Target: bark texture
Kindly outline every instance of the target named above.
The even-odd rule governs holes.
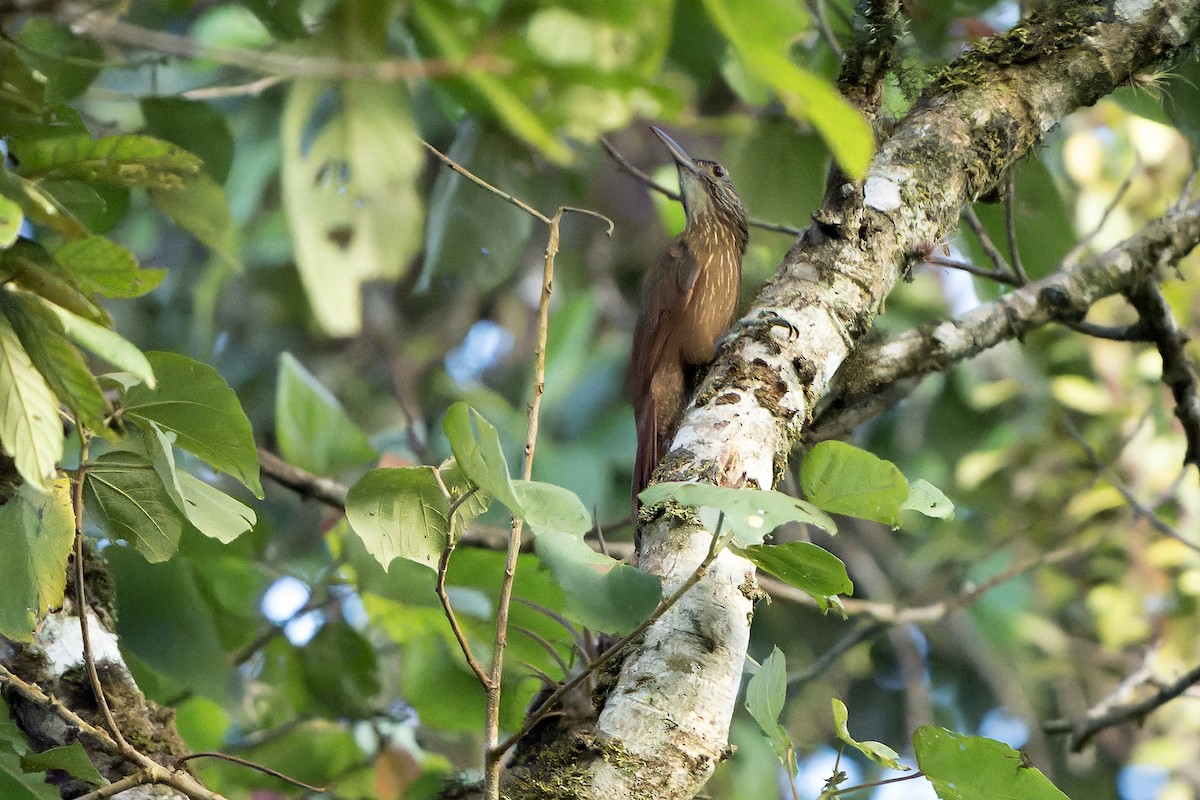
[[[937,76],[929,90],[881,146],[863,183],[835,182],[810,228],[798,238],[772,281],[762,291],[745,321],[785,320],[799,335],[789,337],[781,327],[747,326],[726,344],[682,422],[659,480],[699,480],[726,486],[772,487],[839,368],[869,328],[897,278],[954,227],[962,208],[993,188],[1063,116],[1106,95],[1138,73],[1170,59],[1196,36],[1200,15],[1197,0],[1109,4],[1063,2],[978,45]],[[627,660],[597,722],[599,754],[591,765],[591,798],[692,798],[726,754],[728,728],[737,696],[756,589],[750,564],[727,553],[691,593],[652,629]],[[664,579],[668,590],[688,577],[707,549],[708,535],[691,520],[666,514],[643,525],[641,565]]]

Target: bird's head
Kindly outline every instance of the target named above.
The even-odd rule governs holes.
[[[740,230],[744,237],[746,226],[746,212],[743,204],[736,192],[727,170],[721,165],[714,161],[691,158],[681,146],[659,128],[651,126],[652,130],[667,148],[677,166],[681,195],[688,227],[707,221],[718,222]]]

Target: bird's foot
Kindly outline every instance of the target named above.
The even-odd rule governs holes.
[[[755,317],[748,319],[739,319],[718,343],[718,350],[735,338],[747,332],[751,333],[756,339],[774,341],[773,329],[778,328],[784,329],[786,341],[793,342],[799,338],[801,332],[794,324],[773,310],[762,310],[757,313]]]

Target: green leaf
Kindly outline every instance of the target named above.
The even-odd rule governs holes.
[[[0,258],[5,264],[5,272],[12,272],[17,285],[76,314],[96,322],[108,322],[107,314],[82,292],[79,283],[73,275],[66,270],[40,245],[35,242],[23,239],[1,254]]]
[[[65,334],[76,343],[114,366],[126,371],[152,388],[156,383],[154,371],[145,355],[134,345],[110,329],[79,316],[50,302],[43,301],[45,307],[56,316]]]
[[[42,491],[49,491],[56,474],[57,464],[63,455],[64,439],[57,400],[45,380],[35,367],[8,318],[0,316],[0,443],[13,458],[21,475],[29,484]]]
[[[51,769],[64,771],[74,778],[87,783],[100,786],[106,785],[110,782],[98,771],[79,741],[74,741],[69,745],[51,748],[37,753],[30,753],[21,757],[21,766],[27,772],[43,772]]]
[[[787,54],[797,35],[808,27],[797,5],[786,0],[704,0],[705,7],[716,26],[731,44],[748,70],[774,90],[789,115],[808,122],[817,130],[842,168],[855,180],[864,177],[874,151],[874,136],[863,118],[829,82],[795,64]]]
[[[368,550],[385,569],[396,558],[404,558],[434,569],[449,541],[449,504],[430,466],[372,469],[349,490],[346,503],[347,519]]]
[[[908,482],[894,464],[844,442],[826,441],[815,445],[805,457],[800,472],[801,485],[805,495],[812,503],[829,513],[837,513],[895,525],[899,510],[909,497]]]
[[[61,796],[55,787],[45,783],[44,776],[27,775],[20,769],[19,760],[16,756],[0,753],[0,796],[8,800],[60,800]]]
[[[484,491],[475,486],[462,471],[453,459],[449,459],[438,468],[443,483],[450,494],[449,504],[452,508],[457,501],[450,523],[450,543],[457,543],[471,521],[487,511],[492,498]],[[458,502],[466,493],[473,489],[470,495]]]
[[[772,653],[761,665],[758,671],[748,682],[746,692],[746,708],[759,725],[781,762],[787,764],[793,745],[787,732],[778,721],[786,699],[786,666],[784,654],[776,646]]]
[[[237,260],[232,241],[232,223],[224,190],[209,174],[199,174],[189,177],[178,185],[155,187],[149,187],[148,194],[158,208],[180,227],[190,233],[228,264],[236,264]]]
[[[108,409],[108,404],[82,355],[66,338],[59,320],[41,303],[22,291],[0,291],[0,312],[8,318],[34,366],[38,370],[60,402],[72,410],[89,429],[99,432],[105,430],[104,415]]]
[[[101,528],[109,535],[132,543],[149,563],[167,561],[176,551],[185,520],[184,516],[175,503],[154,466],[146,457],[133,452],[115,451],[103,455],[90,464],[85,475],[85,509],[96,517]]]
[[[213,486],[187,472],[182,472],[178,475],[183,493],[184,510],[189,522],[205,535],[227,544],[253,528],[257,521],[254,510]]]
[[[394,279],[403,275],[421,246],[424,207],[418,189],[424,158],[411,115],[409,99],[401,83],[366,80],[331,82],[312,79],[293,80],[284,108],[282,130],[284,148],[282,174],[284,206],[293,236],[296,265],[317,321],[327,333],[337,336],[355,335],[361,327],[361,283],[378,278]],[[354,39],[368,37],[345,14],[333,13],[326,33]],[[364,58],[364,52],[354,52],[353,58]]]
[[[959,734],[934,726],[923,726],[916,731],[913,740],[918,767],[927,777],[941,800],[1068,800],[1067,796],[1053,785],[1038,769],[1030,765],[1022,753],[1002,743],[986,738]]]
[[[911,483],[909,495],[901,510],[915,511],[929,517],[944,519],[954,519],[954,505],[942,491],[924,479],[918,479]]]
[[[176,435],[175,444],[199,457],[216,469],[228,473],[243,483],[260,499],[263,495],[259,474],[259,464],[251,426],[235,394],[218,372],[209,366],[174,353],[150,352],[145,355],[158,381],[157,389],[137,384],[122,393],[121,413],[126,417],[153,423]]]
[[[74,215],[50,193],[36,182],[26,179],[6,170],[0,170],[0,194],[19,205],[24,213],[32,222],[43,225],[67,237],[72,238],[87,236],[89,232]]]
[[[20,204],[6,197],[0,196],[0,247],[7,248],[15,242],[18,236],[25,217]]]
[[[276,436],[282,456],[290,463],[319,475],[331,475],[343,469],[373,462],[378,459],[378,454],[370,444],[366,436],[347,415],[338,401],[294,356],[286,352],[280,355],[275,408]]]
[[[145,97],[138,101],[148,132],[158,138],[178,145],[202,160],[204,169],[219,185],[224,183],[233,160],[234,142],[225,117],[206,103],[175,97]]]
[[[593,550],[578,536],[567,533],[550,532],[540,534],[535,541],[535,553],[550,569],[556,582],[561,586],[566,596],[567,616],[574,621],[593,630],[628,632],[652,613],[662,598],[661,584],[655,577]]]
[[[101,46],[92,39],[75,33],[67,25],[36,17],[29,20],[22,29],[19,38],[22,45],[22,58],[45,77],[46,100],[63,102],[75,99],[88,88],[100,70],[105,54]]]
[[[733,489],[705,484],[668,482],[654,485],[643,491],[639,496],[644,505],[653,505],[671,500],[684,505],[713,509],[724,513],[723,532],[732,533],[734,542],[742,546],[760,544],[768,533],[786,522],[797,521],[815,525],[831,533],[836,533],[836,523],[811,503],[771,490]],[[717,522],[716,513],[702,514],[702,519],[709,530],[715,530]]]
[[[828,607],[829,598],[836,595],[853,593],[853,584],[848,576],[843,562],[827,550],[808,542],[795,541],[776,545],[754,545],[737,549],[736,552],[786,583],[807,592],[824,608]]]
[[[331,716],[356,719],[370,718],[377,709],[375,702],[380,692],[377,657],[371,643],[361,634],[344,622],[331,622],[324,625],[301,651],[300,665],[305,684],[321,709]]]
[[[860,742],[851,737],[848,731],[848,710],[844,703],[838,698],[832,698],[832,707],[836,731],[839,738],[848,745],[856,749],[868,758],[876,763],[894,770],[909,771],[909,767],[900,762],[898,754],[891,748],[881,743],[874,741]]]
[[[0,507],[0,563],[0,619],[0,635],[19,641],[31,641],[37,616],[62,605],[66,578],[66,564],[73,542],[75,526],[67,478],[54,480],[49,492],[39,492],[26,483],[9,501]]]
[[[457,402],[448,409],[443,426],[458,466],[473,483],[501,502],[516,515],[521,516],[521,504],[516,495],[496,429],[476,411],[465,403]]]
[[[20,152],[22,175],[32,178],[60,178],[107,182],[123,186],[142,186],[168,189],[182,187],[186,176],[196,175],[202,164],[197,157],[175,145],[143,135],[124,135],[104,137],[94,140],[86,134],[30,141]]]
[[[520,514],[535,534],[550,532],[570,533],[580,535],[587,533],[592,527],[591,515],[575,493],[556,485],[535,481],[513,480],[512,487],[520,505]]]
[[[133,253],[105,237],[93,236],[68,242],[53,253],[54,259],[80,281],[83,291],[115,298],[129,298],[140,297],[158,286],[166,275],[166,270],[159,269],[141,270]]]

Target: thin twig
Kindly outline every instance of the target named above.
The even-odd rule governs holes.
[[[88,434],[76,418],[76,423],[81,442],[80,446],[79,463],[72,480],[72,501],[75,520],[75,533],[74,546],[76,603],[81,635],[83,659],[97,704],[105,722],[123,754],[134,750],[125,740],[108,704],[95,664],[87,618],[88,606],[86,600],[83,549],[83,488],[87,470],[90,440]]]
[[[1007,180],[1004,206],[1006,235],[1014,274],[1017,279],[1017,285],[1023,286],[1029,283],[1029,278],[1021,260],[1017,238],[1015,219],[1015,182],[1010,172]]]
[[[1001,271],[982,268],[961,260],[935,255],[927,255],[923,260],[929,264],[963,271],[970,274],[1004,283],[1011,285],[1015,284],[1016,280],[1012,275]]]
[[[478,186],[504,199],[547,225],[553,224],[551,219],[523,201],[483,180],[444,154],[428,142],[422,139],[421,143],[439,160],[448,167]]]
[[[445,582],[449,559],[454,549],[454,546],[447,546],[443,551],[439,561],[435,590],[456,640],[472,671],[486,691],[490,687],[491,677],[474,656],[469,643],[453,609],[445,586]]]
[[[336,508],[344,509],[348,490],[346,486],[327,478],[314,474],[287,462],[269,450],[259,447],[258,456],[260,467],[263,473],[278,483],[302,495],[318,500]]]
[[[211,758],[225,761],[249,768],[270,776],[274,777],[308,791],[322,793],[327,790],[323,787],[317,787],[255,762],[235,756],[218,752],[197,752],[175,759],[175,764],[181,764],[187,761],[199,758]]]
[[[826,44],[840,61],[844,56],[844,51],[836,37],[825,13],[824,0],[805,0],[805,4],[816,21],[818,29]]]
[[[620,170],[636,178],[652,190],[657,192],[674,201],[682,201],[679,193],[655,181],[652,177],[629,162],[607,139],[602,137],[600,141],[607,154],[614,160]],[[755,218],[749,218],[747,222],[749,226],[768,231],[796,236],[803,232],[802,229],[766,221]]]
[[[151,775],[144,770],[139,770],[116,781],[100,787],[75,799],[77,800],[104,800],[128,790],[151,782]]]
[[[509,750],[539,722],[552,711],[555,705],[568,693],[593,675],[616,656],[620,654],[678,602],[705,576],[709,567],[723,549],[728,539],[720,535],[724,517],[721,513],[707,554],[691,575],[669,597],[662,599],[651,615],[631,631],[600,654],[581,672],[563,684],[543,701],[537,708],[527,714],[522,728],[495,748],[495,752],[501,755]]]
[[[985,227],[971,206],[967,206],[964,210],[962,216],[971,228],[984,252],[993,263],[996,280],[1002,280],[1007,283],[1015,284],[1017,280],[1013,269],[992,240]],[[1008,277],[997,277],[1001,274]]]
[[[267,90],[283,82],[284,78],[277,75],[272,75],[243,84],[224,86],[200,87],[181,92],[179,96],[186,99],[200,101],[221,99],[233,97],[257,97]]]
[[[1127,175],[1102,213],[1100,218],[1090,231],[1079,239],[1062,259],[1062,264],[1069,265],[1076,263],[1086,250],[1087,246],[1098,235],[1129,189],[1135,176],[1141,168],[1140,158],[1135,157],[1134,166]],[[1183,210],[1180,206],[1175,210]]]

